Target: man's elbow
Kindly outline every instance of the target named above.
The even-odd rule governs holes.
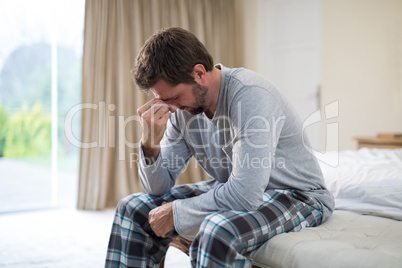
[[[164,195],[169,192],[170,188],[169,189],[165,188],[167,189],[159,188],[148,188],[150,189],[146,189],[146,191],[149,195],[154,196],[160,196]]]
[[[246,200],[244,199],[241,206],[243,211],[257,211],[258,209],[261,205],[263,201],[263,198],[256,197],[254,198],[248,199]]]

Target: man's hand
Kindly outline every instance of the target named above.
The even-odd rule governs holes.
[[[169,203],[164,202],[161,206],[154,209],[149,212],[149,222],[152,229],[157,236],[162,237],[166,237],[172,234],[172,230],[174,226],[173,212],[172,208],[173,202],[169,202]]]
[[[142,131],[142,142],[144,154],[147,159],[151,159],[151,164],[157,157],[159,153],[159,144],[163,137],[166,128],[166,124],[168,120],[170,115],[169,110],[169,105],[160,100],[152,99],[142,106],[136,110],[141,119]]]

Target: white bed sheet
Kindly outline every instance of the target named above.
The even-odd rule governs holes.
[[[363,214],[368,214],[402,220],[402,149],[390,150],[392,149],[369,149],[366,148],[355,151],[343,151],[338,154],[333,152],[328,153],[328,157],[339,157],[339,165],[336,167],[332,167],[322,162],[320,164],[326,185],[335,198],[335,208],[338,209],[354,211]]]

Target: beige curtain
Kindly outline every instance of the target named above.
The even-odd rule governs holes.
[[[143,190],[138,178],[137,169],[138,146],[141,136],[140,126],[135,110],[152,97],[140,92],[131,80],[130,73],[136,54],[149,36],[163,27],[180,26],[193,32],[206,46],[214,58],[216,63],[220,62],[229,67],[237,67],[242,65],[242,38],[237,1],[226,0],[87,0],[85,10],[82,94],[82,145],[80,159],[78,199],[77,208],[92,210],[115,206],[122,197]],[[181,175],[178,183],[194,182],[208,178],[193,160]]]

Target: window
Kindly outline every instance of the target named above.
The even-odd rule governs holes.
[[[83,41],[84,11],[85,0],[37,0],[33,1],[25,0],[8,1],[0,0],[0,160],[0,212],[15,211],[56,206],[75,206],[78,171],[79,149],[70,145],[64,135],[64,119],[66,112],[81,101],[81,69]],[[80,137],[80,126],[79,115],[73,119],[73,130],[76,137]]]

